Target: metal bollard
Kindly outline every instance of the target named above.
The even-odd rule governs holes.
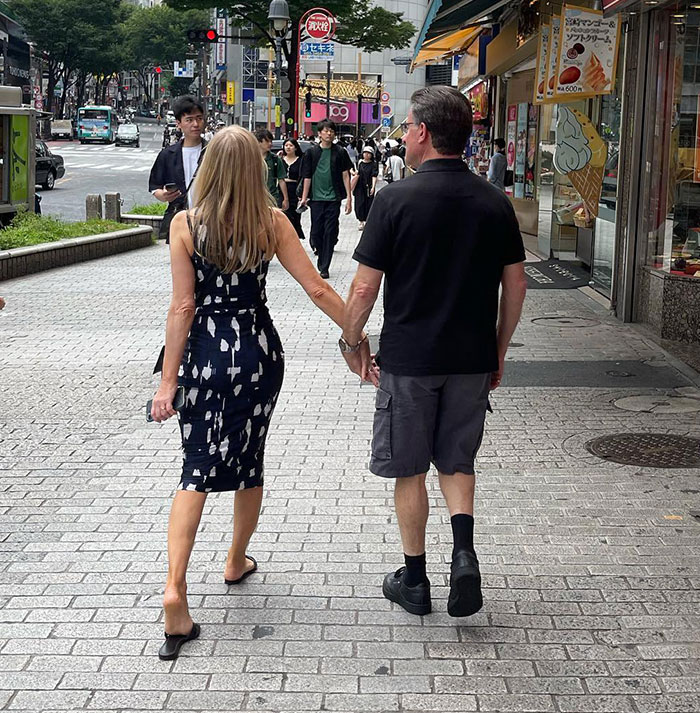
[[[86,197],[86,220],[97,219],[101,219],[103,216],[103,209],[102,198],[100,194],[88,194]]]
[[[108,220],[112,220],[117,222],[121,222],[121,202],[120,193],[115,192],[105,194],[105,218]]]

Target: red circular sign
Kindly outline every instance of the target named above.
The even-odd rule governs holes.
[[[321,11],[316,11],[309,15],[305,23],[305,28],[308,35],[313,39],[320,40],[331,39],[335,32],[335,17],[329,13]]]

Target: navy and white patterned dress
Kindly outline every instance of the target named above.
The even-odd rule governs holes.
[[[183,356],[178,381],[185,389],[185,406],[178,412],[184,455],[183,468],[179,489],[206,492],[231,491],[263,485],[264,448],[270,422],[283,380],[284,355],[279,337],[267,309],[265,288],[268,264],[265,260],[250,272],[226,274],[208,262],[195,249],[192,258],[195,274],[195,315]]]

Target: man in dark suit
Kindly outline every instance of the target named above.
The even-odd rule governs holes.
[[[182,96],[175,100],[173,108],[178,129],[182,132],[183,139],[161,150],[154,163],[149,178],[149,189],[157,200],[169,203],[162,222],[158,237],[168,239],[170,223],[175,214],[193,204],[191,184],[203,156],[206,143],[201,136],[204,125],[204,111],[200,102],[191,96]]]

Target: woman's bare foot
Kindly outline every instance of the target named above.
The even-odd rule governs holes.
[[[230,549],[229,551],[224,572],[224,579],[231,581],[236,580],[243,576],[245,573],[254,569],[256,565],[250,558],[244,557],[242,561],[234,562],[231,556]]]
[[[172,585],[166,585],[163,602],[163,607],[165,615],[165,633],[172,635],[185,635],[190,633],[193,626],[193,622],[188,609],[186,589],[182,589]]]

